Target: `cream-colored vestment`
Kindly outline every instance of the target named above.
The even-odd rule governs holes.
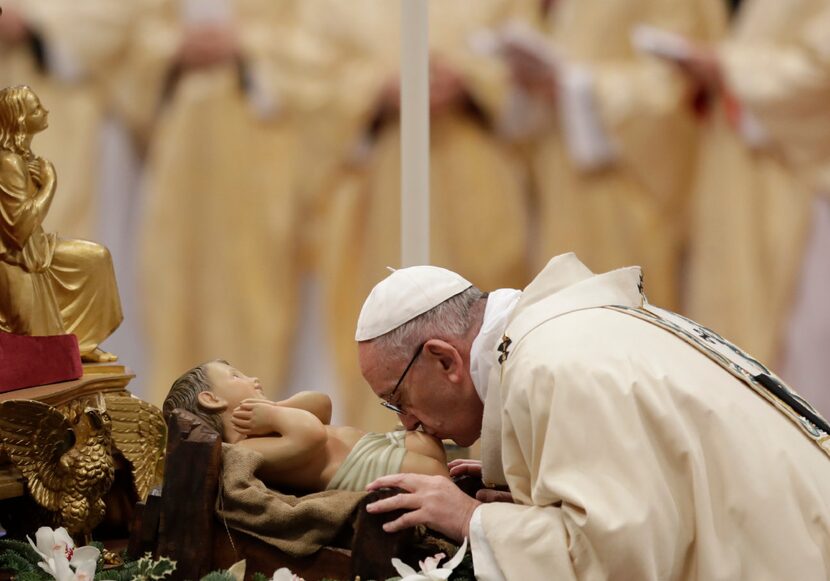
[[[159,404],[174,380],[189,367],[218,356],[259,377],[271,396],[278,396],[290,357],[296,298],[296,232],[301,226],[296,215],[295,183],[299,130],[295,117],[296,105],[284,76],[291,72],[283,62],[293,20],[293,3],[246,0],[219,2],[242,47],[239,61],[198,70],[179,69],[174,57],[185,30],[185,16],[196,18],[205,3],[164,0],[146,12],[138,26],[125,74],[118,91],[120,103],[136,130],[148,136],[146,174],[140,232],[140,277],[149,364],[148,399]]]
[[[640,306],[639,269],[628,268],[595,276],[572,255],[556,257],[525,290],[506,328],[511,341],[506,362],[492,372],[485,407],[482,446],[485,480],[507,481],[516,503],[493,503],[480,506],[482,527],[499,566],[506,579],[769,580],[825,580],[830,574],[830,458],[789,419],[723,368],[670,332],[626,314],[596,307],[605,305]]]
[[[332,180],[327,195],[330,204],[322,253],[323,273],[338,369],[344,389],[345,421],[371,430],[382,431],[394,425],[395,416],[379,407],[358,373],[354,330],[360,306],[373,285],[385,275],[385,266],[400,266],[400,128],[396,112],[378,117],[378,100],[384,85],[398,76],[400,53],[400,3],[383,0],[359,0],[346,3],[335,0],[328,2],[310,2],[309,21],[316,35],[327,41],[332,52],[332,139],[340,140],[345,167]],[[516,12],[511,2],[503,0],[437,0],[429,3],[432,57],[441,60],[461,76],[466,94],[465,102],[431,116],[431,263],[451,268],[486,288],[522,285],[526,282],[526,200],[520,169],[510,150],[497,138],[494,125],[506,94],[506,71],[497,60],[474,53],[469,39],[476,31],[505,23]]]
[[[815,28],[815,17],[828,9],[827,0],[802,0],[784,3],[769,0],[746,1],[728,40],[720,48],[726,85],[741,109],[761,125],[762,134],[748,130],[746,121],[733,111],[728,115],[723,103],[718,103],[702,138],[700,164],[693,197],[693,222],[689,273],[688,314],[728,337],[768,364],[773,364],[780,354],[782,333],[791,307],[809,224],[810,203],[820,181],[822,151],[828,152],[826,132],[828,125],[827,44],[825,27]]]
[[[643,265],[653,301],[674,309],[678,304],[681,255],[685,238],[688,185],[693,169],[696,134],[691,102],[684,81],[671,66],[636,51],[630,39],[635,26],[645,24],[707,42],[720,37],[724,24],[724,8],[719,0],[621,0],[613,1],[557,0],[542,19],[542,29],[561,61],[557,110],[550,111],[548,123],[531,144],[530,159],[539,208],[539,259],[574,250],[592,269],[604,271],[628,264]],[[564,85],[580,84],[570,67],[579,67],[590,79],[590,88],[584,88],[578,109],[591,111],[607,144],[604,155],[585,153],[577,146],[577,131],[568,127],[575,119]]]

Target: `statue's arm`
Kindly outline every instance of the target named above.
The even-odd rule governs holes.
[[[331,423],[332,409],[332,403],[330,397],[324,393],[311,391],[302,391],[284,400],[275,403],[279,406],[295,408],[308,411],[317,417],[322,423],[327,425]]]
[[[22,156],[9,152],[0,152],[0,214],[3,229],[8,238],[21,248],[25,245],[34,230],[41,225],[51,205],[56,186],[56,179],[54,169],[51,163],[45,160],[41,162],[39,180],[39,186],[35,185],[33,189],[28,178],[28,167]]]
[[[308,454],[315,452],[324,445],[328,437],[325,427],[319,419],[313,413],[303,410],[294,408],[278,406],[271,406],[272,413],[271,420],[273,431],[280,435],[273,436],[251,437],[241,441],[237,445],[248,447],[260,453],[264,456],[267,468],[271,470],[280,470],[293,467],[308,460]]]

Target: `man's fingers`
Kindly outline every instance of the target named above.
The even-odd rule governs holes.
[[[448,465],[449,469],[449,473],[451,477],[466,475],[481,476],[482,470],[480,462],[474,461],[453,461]]]
[[[376,501],[366,506],[366,510],[371,513],[378,513],[389,512],[395,510],[420,508],[420,502],[415,495],[402,493],[394,496]]]
[[[413,527],[420,524],[426,524],[426,520],[422,516],[420,511],[411,511],[402,515],[398,518],[392,521],[383,524],[383,528],[385,532],[390,533],[398,532],[398,531]]]
[[[448,467],[451,468],[462,465],[476,465],[480,466],[481,462],[478,460],[462,458],[452,460],[448,463]]]
[[[404,474],[394,474],[383,476],[370,483],[366,488],[367,491],[372,491],[384,488],[398,487],[411,492],[420,480],[426,477],[421,475],[402,473]]]
[[[513,496],[508,492],[490,489],[481,489],[476,494],[476,499],[484,503],[497,502],[502,502],[513,503]]]

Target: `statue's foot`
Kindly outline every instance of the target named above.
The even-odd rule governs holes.
[[[102,363],[113,362],[117,360],[117,357],[114,353],[107,352],[97,347],[91,352],[81,356],[83,362],[94,363]]]

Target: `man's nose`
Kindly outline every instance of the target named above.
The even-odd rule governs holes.
[[[412,431],[417,429],[420,423],[415,417],[408,413],[403,414],[399,414],[399,418],[401,422],[408,431]]]

